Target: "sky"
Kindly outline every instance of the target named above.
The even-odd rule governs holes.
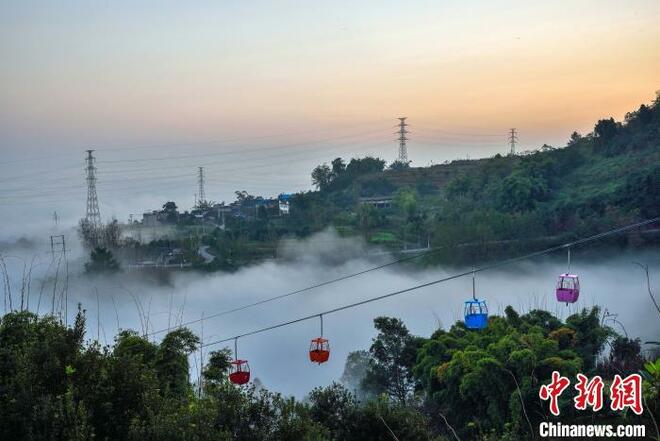
[[[56,270],[49,264],[49,234],[66,234],[71,253],[70,306],[82,301],[88,311],[89,336],[109,343],[118,328],[141,328],[131,290],[151,312],[151,327],[165,327],[179,309],[184,320],[296,289],[380,263],[354,256],[339,266],[327,266],[317,257],[324,244],[302,243],[301,262],[267,262],[230,274],[179,274],[171,286],[160,287],[126,276],[91,281],[81,274],[84,257],[73,228],[85,212],[84,150],[95,149],[101,217],[123,220],[173,200],[184,210],[194,205],[198,167],[204,167],[207,199],[230,202],[236,189],[267,196],[310,189],[312,167],[337,157],[378,156],[390,162],[397,158],[396,117],[407,116],[410,127],[408,153],[414,167],[460,158],[477,158],[508,152],[507,131],[517,127],[521,150],[563,145],[574,130],[587,134],[599,118],[619,118],[653,99],[660,86],[660,8],[658,0],[483,1],[186,1],[0,1],[0,249],[6,250],[13,283],[20,283],[26,262],[36,264],[30,309],[48,313],[51,288],[38,285]],[[324,324],[334,352],[329,363],[318,368],[305,360],[309,339],[316,336],[317,323],[309,322],[242,341],[240,352],[253,363],[253,373],[269,387],[297,396],[340,377],[347,351],[368,347],[373,336],[372,318],[383,314],[400,316],[416,335],[428,335],[440,324],[447,326],[461,317],[461,306],[470,288],[469,280],[460,279],[448,284],[421,290],[415,297],[397,298],[327,318]],[[631,260],[657,264],[657,255],[622,256],[617,261],[592,263],[578,253],[574,258],[585,288],[578,304],[567,308],[552,301],[555,274],[563,270],[563,259],[527,262],[516,268],[484,274],[476,284],[497,314],[509,303],[522,310],[545,306],[564,317],[581,307],[599,304],[618,315],[632,336],[647,338],[657,335],[641,274]],[[338,287],[324,288],[270,308],[257,309],[205,323],[205,342],[293,318],[455,273],[461,269],[437,268],[419,273],[389,270]],[[19,236],[33,240],[32,249],[12,244]]]
[[[84,209],[83,150],[95,148],[99,169],[99,195],[103,217],[124,217],[160,206],[164,199],[174,199],[187,208],[194,202],[197,166],[207,167],[207,194],[215,200],[230,200],[239,188],[266,195],[310,189],[309,173],[314,166],[337,157],[376,155],[390,161],[396,159],[395,117],[408,116],[410,125],[409,158],[418,166],[459,158],[488,156],[507,151],[506,133],[510,127],[518,128],[521,151],[545,144],[562,145],[573,130],[589,132],[598,118],[613,116],[618,119],[653,97],[660,84],[660,4],[656,1],[408,1],[315,2],[301,1],[63,1],[24,1],[0,1],[0,204],[18,218],[43,221],[57,210],[62,218],[75,221]]]

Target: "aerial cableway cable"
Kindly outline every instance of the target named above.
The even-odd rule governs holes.
[[[290,292],[265,299],[206,316],[202,319],[196,319],[185,322],[173,327],[165,328],[145,334],[150,336],[169,331],[190,325],[196,324],[209,319],[214,318],[248,309],[301,293],[342,281],[391,266],[408,261],[433,254],[442,250],[436,249],[429,251],[395,260],[354,273],[349,274]]]
[[[487,265],[475,268],[470,270],[400,290],[320,312],[315,313],[295,319],[254,330],[230,337],[203,344],[200,347],[206,347],[265,332],[319,317],[321,315],[327,315],[399,295],[401,294],[413,292],[417,290],[481,272],[498,268],[522,261],[552,253],[561,250],[595,241],[609,236],[624,232],[660,221],[660,217],[655,218],[624,226],[584,238],[538,251],[508,259],[503,260]]]

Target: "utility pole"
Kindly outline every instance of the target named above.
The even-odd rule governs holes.
[[[55,261],[55,255],[61,253],[61,257],[64,259],[66,272],[65,276],[63,292],[64,314],[64,319],[66,325],[68,322],[68,278],[69,274],[68,267],[68,260],[66,256],[67,251],[66,247],[65,236],[63,235],[51,235],[50,238],[52,259]],[[58,267],[59,269],[59,262]]]
[[[65,254],[66,252],[65,239],[65,235],[51,235],[50,237],[51,249],[51,253],[54,260],[56,249],[58,253],[62,253]]]
[[[398,140],[399,142],[399,150],[398,161],[402,163],[408,163],[407,147],[406,144],[407,139],[406,134],[409,133],[406,129],[408,125],[406,122],[407,117],[399,117],[399,133],[398,131],[399,136]]]
[[[203,394],[203,378],[204,356],[203,350],[204,338],[204,311],[202,311],[200,325],[201,329],[200,336],[200,362],[198,382],[199,392],[199,397],[201,398]]]
[[[509,135],[508,139],[510,146],[510,150],[509,155],[513,157],[516,153],[516,144],[518,140],[517,131],[516,133],[517,128],[511,128],[509,132]]]
[[[198,197],[199,203],[197,203],[201,206],[205,201],[204,186],[204,178],[203,167],[199,167],[198,170],[198,187],[199,185],[198,193]]]
[[[95,159],[93,155],[94,150],[87,150],[86,165],[87,197],[87,204],[85,221],[89,227],[93,229],[95,235],[98,231],[101,225],[101,221],[97,195],[96,190],[96,174]]]

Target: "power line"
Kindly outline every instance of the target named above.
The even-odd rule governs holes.
[[[183,147],[225,144],[242,141],[247,141],[297,135],[302,135],[312,133],[319,133],[331,131],[335,132],[338,128],[329,128],[325,129],[318,129],[299,131],[285,132],[270,134],[245,137],[221,138],[173,143],[161,144],[152,144],[112,147],[97,147],[97,150],[102,150],[106,152],[127,150],[156,149]],[[75,152],[70,154],[60,154],[43,157],[43,155],[25,158],[21,158],[0,162],[0,166],[22,162],[31,162],[42,161],[45,159],[50,159],[61,158],[65,156],[76,156]],[[350,125],[339,129],[349,129],[361,127],[363,125]]]
[[[273,145],[271,146],[220,152],[176,156],[128,159],[110,160],[100,161],[101,164],[163,161],[185,159],[193,159],[203,157],[212,157],[253,152],[291,147],[296,147],[328,142],[343,139],[349,139],[382,132],[382,129],[373,130],[326,138],[318,140],[314,140],[292,143]],[[77,168],[77,166],[68,166],[55,170],[51,169],[25,175],[13,176],[6,178],[0,179],[0,182],[6,182],[13,181],[17,179],[31,178],[37,176],[41,177],[45,174],[53,174],[58,173],[62,170]],[[161,147],[165,146],[180,147],[188,147],[195,142],[186,144],[175,144],[156,146],[156,145],[148,147]],[[58,155],[50,157],[42,157],[40,160],[52,158],[60,158],[66,155]],[[5,163],[0,163],[0,166],[14,162],[13,160]],[[162,166],[158,168],[151,168],[151,170],[161,170]],[[213,144],[210,142],[201,142],[200,144]],[[23,161],[30,161],[35,160],[31,158]],[[111,150],[121,150],[119,149],[108,149]]]
[[[399,259],[354,273],[349,274],[290,292],[265,299],[206,316],[203,320],[206,320],[241,311],[305,292],[355,277],[401,263],[429,255],[439,252],[440,249],[430,251]],[[154,335],[202,322],[201,318],[182,323],[175,327],[171,327],[150,332],[146,335]]]
[[[432,139],[421,137],[419,138],[415,137],[415,143],[418,144],[428,145],[437,147],[441,147],[458,148],[463,150],[472,149],[478,149],[486,147],[496,147],[501,148],[503,143],[485,143],[481,142],[465,143],[461,143],[442,140]]]
[[[224,167],[220,169],[213,169],[214,172],[225,172],[230,173],[240,171],[245,171],[263,168],[271,168],[275,165],[289,164],[293,162],[301,162],[311,160],[317,157],[317,152],[310,150],[294,153],[279,153],[262,157],[257,161],[251,161],[248,165],[241,167]],[[19,200],[19,204],[13,203],[12,205],[25,205],[26,198],[43,198],[49,191],[26,189],[0,189],[0,205],[9,205],[2,202],[2,199]],[[139,189],[146,189],[145,181],[152,181],[163,180],[172,181],[176,178],[182,178],[189,179],[189,173],[177,175],[159,175],[153,176],[145,175],[129,178],[117,176],[113,179],[104,179],[103,182],[108,183],[116,182],[123,183],[135,182],[140,184]],[[53,194],[61,195],[68,194],[74,195],[79,193],[72,191],[83,187],[77,184],[56,187],[50,186],[49,190]],[[346,151],[355,151],[355,145],[351,145],[338,148],[326,148],[325,152],[332,151],[336,154]],[[388,144],[386,141],[363,145],[362,147],[371,147]],[[110,192],[123,189],[121,186],[112,186],[105,192]],[[207,162],[207,164],[228,164],[224,160],[215,162]],[[136,169],[131,169],[118,172],[126,176],[125,172],[140,171]],[[166,185],[154,183],[154,188],[161,189]],[[275,161],[271,159],[280,157],[287,158],[280,161]],[[11,193],[11,195],[2,196],[3,191]],[[168,167],[161,167],[151,170],[161,170]],[[58,191],[66,189],[72,190],[68,192]],[[254,178],[250,177],[248,182],[253,182]],[[134,186],[125,188],[133,190]],[[181,168],[180,164],[173,167]],[[27,192],[19,195],[20,191]],[[102,176],[106,175],[105,171]]]
[[[660,217],[651,219],[621,227],[571,242],[559,245],[524,255],[508,259],[460,273],[404,289],[335,308],[255,330],[231,337],[210,342],[202,345],[204,347],[214,345],[265,332],[293,324],[327,315],[381,300],[449,281],[476,273],[494,269],[532,258],[548,254],[560,250],[584,244],[609,236],[651,224],[660,220]]]
[[[438,133],[440,134],[458,137],[502,137],[506,135],[506,132],[498,133],[479,133],[478,130],[491,130],[489,129],[481,129],[475,128],[473,132],[460,132],[448,130],[434,126],[432,128],[431,126],[419,125],[417,122],[415,125],[417,131]]]
[[[261,161],[264,163],[256,167],[271,166],[278,163],[268,160],[272,158],[287,157],[282,163],[290,163],[292,155],[301,154],[306,155],[310,153],[315,154],[315,150],[327,149],[327,146],[319,145],[314,145],[341,139],[345,139],[348,137],[343,137],[331,138],[304,143],[282,144],[274,146],[251,149],[238,150],[227,152],[219,152],[208,154],[202,156],[219,156],[235,154],[242,154],[248,152],[258,152],[266,150],[280,149],[305,145],[309,147],[303,151],[295,152],[279,152],[266,156],[261,156],[253,160],[249,160],[250,164]],[[155,167],[146,167],[124,168],[120,170],[105,170],[102,174],[103,176],[117,174],[124,177],[128,173],[141,173],[147,171],[162,171],[166,169],[180,169],[185,166],[179,159],[195,159],[199,157],[189,155],[185,157],[180,156],[176,157],[160,158],[160,160],[168,160],[175,161],[177,164]],[[14,176],[1,181],[10,181],[14,182],[19,179],[26,179],[42,175],[42,173],[28,174],[30,175]],[[215,161],[204,161],[205,166],[217,164],[227,165],[233,162],[224,159]],[[346,141],[351,144],[345,148],[333,149],[339,151],[343,151],[349,148],[354,151],[356,142],[360,144],[365,141]],[[230,172],[238,170],[243,170],[255,168],[254,164],[239,169],[230,167],[224,168],[220,170]],[[58,181],[71,178],[59,176],[56,178],[51,178],[50,181]],[[247,161],[243,158],[234,161],[243,164]],[[120,160],[116,162],[133,161],[142,161],[143,159],[136,160]],[[160,176],[167,179],[171,178],[172,174]],[[142,174],[138,179],[151,178]],[[107,164],[115,161],[101,161],[99,163]],[[369,140],[373,138],[375,133],[365,139]],[[364,137],[364,134],[357,134],[358,137]],[[367,146],[372,146],[374,142],[370,142]],[[11,191],[8,189],[0,190],[1,191]],[[121,182],[125,182],[125,179],[121,178]],[[14,189],[10,192],[13,194],[16,190]],[[50,173],[55,172],[51,169]],[[384,142],[378,144],[385,144],[385,140]],[[60,170],[68,169],[68,167]]]
[[[115,163],[164,161],[195,158],[221,156],[232,153],[244,153],[246,150],[231,152],[221,152],[194,154],[162,157],[162,156],[147,158],[126,159],[103,161],[104,164]],[[319,140],[306,141],[294,143],[251,149],[251,151],[256,151],[274,149],[279,149],[285,147],[291,147],[304,146],[315,143],[328,142],[343,139],[348,139],[361,136],[379,133],[383,133],[383,129],[377,129],[354,134],[350,134],[324,138]]]

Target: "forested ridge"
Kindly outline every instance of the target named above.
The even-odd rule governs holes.
[[[304,237],[330,227],[347,237],[361,236],[369,243],[396,252],[404,249],[432,247],[436,251],[425,259],[426,263],[468,263],[507,256],[564,242],[660,215],[660,97],[653,102],[627,114],[624,121],[618,122],[611,118],[599,120],[591,133],[583,135],[574,132],[564,147],[545,146],[514,156],[497,156],[475,160],[460,160],[428,167],[411,168],[408,164],[396,162],[388,166],[383,159],[369,157],[346,160],[338,158],[316,167],[310,176],[318,190],[297,193],[292,196],[290,215],[270,217],[264,212],[252,219],[229,218],[225,230],[217,229],[201,239],[218,258],[211,264],[201,266],[211,269],[235,269],[246,263],[275,256],[280,239],[291,237]],[[629,244],[657,246],[657,235],[642,232],[620,238],[609,243],[620,248]],[[364,201],[372,196],[390,200],[387,206],[378,208]]]
[[[600,312],[597,307],[569,316],[564,323],[546,311],[534,310],[522,315],[508,306],[503,317],[492,317],[487,329],[472,332],[459,322],[426,338],[411,335],[403,322],[395,318],[379,317],[373,321],[377,332],[370,348],[350,353],[341,382],[312,390],[302,402],[256,385],[236,386],[227,381],[230,351],[222,349],[209,353],[201,385],[189,379],[189,356],[199,346],[199,338],[187,329],[172,330],[158,343],[129,330],[121,331],[109,347],[85,338],[85,314],[80,311],[73,326],[68,328],[53,317],[40,317],[28,312],[11,312],[0,320],[0,438],[10,440],[364,440],[390,439],[390,430],[404,440],[453,439],[452,430],[462,439],[503,440],[530,439],[540,421],[645,424],[652,431],[651,414],[657,414],[660,361],[645,360],[640,351],[640,342],[623,337],[600,323]],[[561,417],[553,417],[538,397],[539,386],[549,381],[553,369],[567,376],[601,374],[608,385],[614,374],[641,373],[644,377],[644,415],[610,411],[607,405],[600,413],[574,410],[571,392],[560,397]]]

